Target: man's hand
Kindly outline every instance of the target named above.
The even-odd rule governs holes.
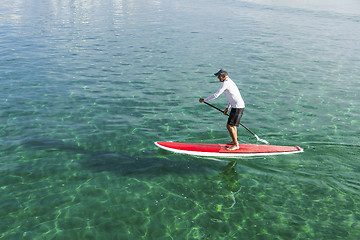
[[[225,114],[223,115],[227,115],[227,114],[229,110],[229,108],[226,108],[223,113]]]
[[[204,99],[203,98],[199,98],[199,102],[202,103],[204,102]]]

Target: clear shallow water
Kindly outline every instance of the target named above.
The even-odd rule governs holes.
[[[357,239],[360,235],[359,195],[360,191],[359,94],[360,58],[359,3],[349,0],[337,5],[323,1],[286,3],[270,1],[181,1],[69,1],[16,1],[2,1],[0,8],[0,100],[0,151],[0,239]],[[247,105],[242,122],[261,137],[273,144],[296,145],[306,148],[302,154],[261,158],[245,158],[226,161],[173,154],[158,150],[152,142],[159,140],[198,142],[227,142],[226,119],[215,110],[197,102],[198,97],[207,97],[218,88],[218,81],[211,74],[224,66],[239,86]],[[241,141],[253,143],[257,140],[240,128]],[[225,108],[225,97],[221,97],[213,104]]]

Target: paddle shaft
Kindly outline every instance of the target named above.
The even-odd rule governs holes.
[[[248,128],[240,122],[240,125],[250,132],[251,134],[258,138],[259,137]],[[224,113],[224,111],[209,103],[204,101],[204,103],[214,108],[215,109],[216,109],[221,112]],[[225,114],[228,116],[229,116],[229,114]]]

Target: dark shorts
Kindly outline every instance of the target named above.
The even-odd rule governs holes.
[[[229,116],[227,124],[231,126],[236,126],[238,127],[240,123],[241,118],[244,110],[244,108],[232,108]]]

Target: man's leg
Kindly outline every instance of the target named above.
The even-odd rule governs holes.
[[[227,123],[227,128],[229,132],[232,139],[233,145],[230,147],[226,149],[229,150],[234,150],[239,149],[239,145],[237,137],[237,130],[236,126],[232,126],[228,124]]]

